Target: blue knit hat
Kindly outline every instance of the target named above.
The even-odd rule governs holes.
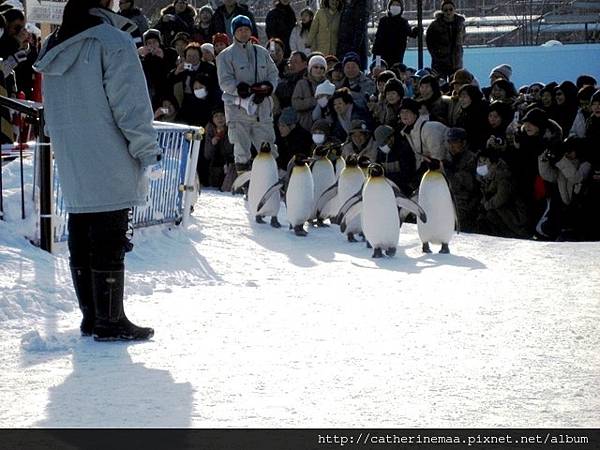
[[[344,66],[349,62],[354,62],[360,66],[360,59],[359,55],[355,52],[352,51],[345,54],[342,61],[342,66]]]
[[[246,16],[242,15],[238,15],[232,19],[231,24],[231,30],[232,34],[235,34],[235,31],[240,27],[245,26],[251,29],[252,30],[253,29],[251,20]]]

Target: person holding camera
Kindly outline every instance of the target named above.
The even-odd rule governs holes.
[[[154,108],[158,107],[163,96],[170,93],[169,85],[167,79],[169,72],[174,65],[177,59],[177,55],[174,49],[162,47],[162,34],[157,29],[149,29],[143,35],[143,45],[137,49],[144,73],[151,101]]]
[[[195,20],[197,14],[196,10],[193,6],[189,5],[187,0],[174,0],[172,4],[162,9],[160,18],[153,28],[159,30],[162,34],[165,45],[170,47],[173,39],[180,32],[185,32],[189,34],[193,32]]]
[[[247,16],[239,15],[231,21],[231,30],[234,37],[234,43],[217,55],[217,69],[219,85],[222,90],[229,137],[234,146],[234,158],[237,172],[241,173],[250,169],[251,147],[260,148],[264,142],[270,144],[273,156],[277,159],[278,154],[275,144],[275,134],[273,120],[273,101],[271,97],[278,82],[278,69],[265,48],[250,42],[253,30],[252,21]]]

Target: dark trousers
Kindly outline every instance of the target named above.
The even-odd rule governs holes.
[[[123,210],[95,213],[69,214],[68,223],[68,245],[70,253],[70,263],[72,267],[88,267],[95,270],[104,271],[117,271],[124,270],[124,260],[128,239],[126,235],[128,228],[128,208]]]

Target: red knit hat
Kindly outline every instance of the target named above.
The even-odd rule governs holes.
[[[213,37],[213,45],[214,45],[220,42],[226,45],[228,45],[230,44],[228,35],[225,33],[216,33]]]

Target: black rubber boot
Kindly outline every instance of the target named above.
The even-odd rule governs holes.
[[[279,221],[278,220],[277,216],[272,216],[271,218],[270,225],[274,228],[281,228],[281,225]]]
[[[304,229],[303,225],[296,225],[298,226],[294,226],[294,232],[296,236],[307,236],[308,232]]]
[[[80,325],[80,331],[82,336],[91,336],[95,321],[95,311],[92,293],[91,276],[91,270],[87,267],[78,267],[70,266],[73,284],[76,295],[83,318]]]
[[[422,245],[422,252],[425,253],[432,253],[428,242],[424,242]]]
[[[381,248],[375,248],[373,253],[372,258],[381,258],[383,257],[383,253]]]
[[[154,330],[150,328],[139,327],[130,322],[126,317],[123,306],[124,282],[124,270],[116,271],[100,271],[92,270],[91,273],[93,296],[95,305],[96,321],[93,331],[93,336],[96,341],[117,341],[146,340],[151,338],[154,334]]]
[[[440,249],[439,253],[444,254],[448,254],[450,253],[449,246],[447,243],[442,243],[441,249]]]

